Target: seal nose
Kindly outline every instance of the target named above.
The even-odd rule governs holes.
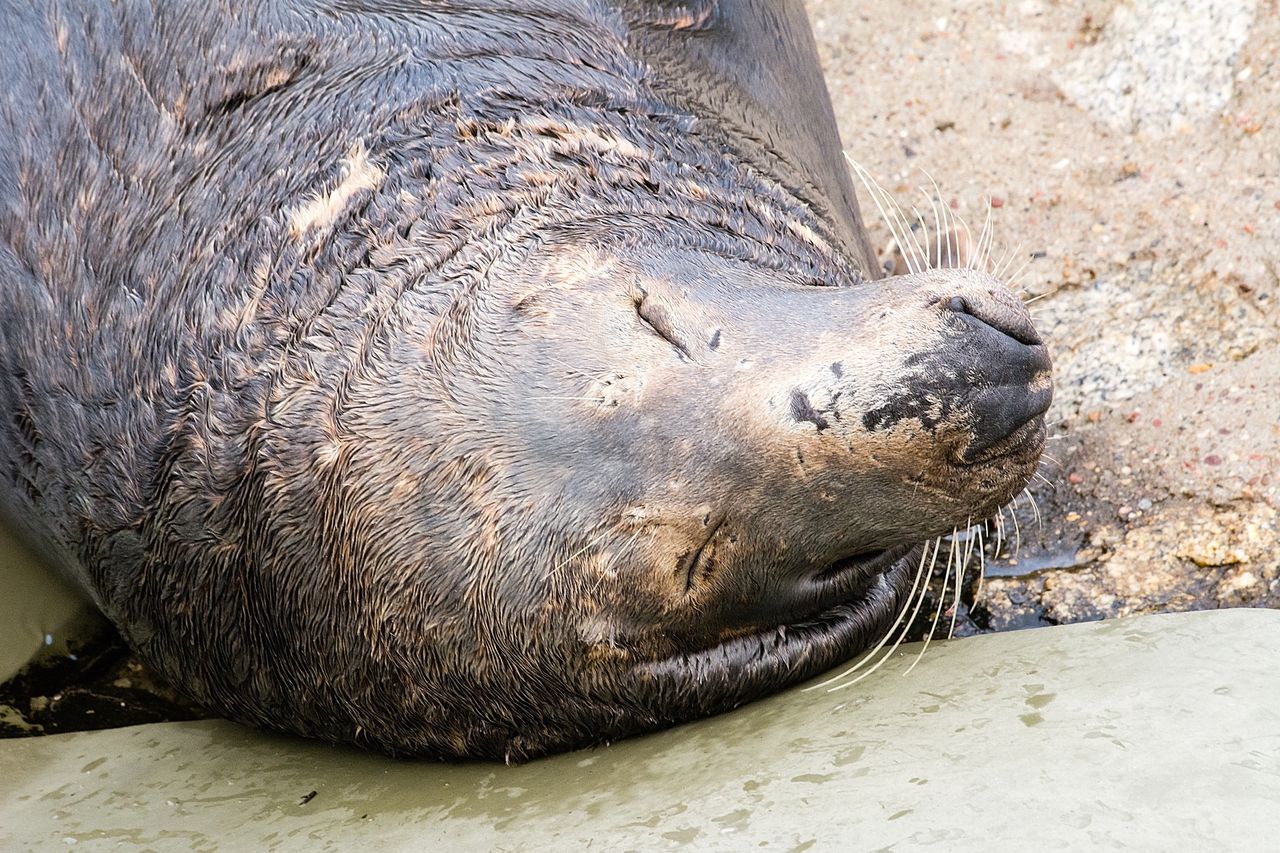
[[[980,298],[970,295],[954,295],[943,301],[943,307],[947,310],[987,326],[1026,346],[1042,346],[1043,342],[1033,324],[1030,317],[1015,296],[993,289]]]
[[[961,460],[966,463],[974,463],[999,450],[999,446],[1045,413],[1052,401],[1052,387],[1047,385],[1041,389],[1001,387],[980,391],[973,403],[973,412],[976,417],[973,432],[973,439],[961,453]]]
[[[970,341],[964,348],[968,352],[972,379],[970,405],[973,418],[973,439],[960,454],[966,464],[978,461],[1015,433],[1046,412],[1052,400],[1052,385],[1047,380],[1051,365],[1045,346],[1023,306],[1012,294],[993,289],[985,292],[960,294],[939,300],[941,307],[962,324]]]

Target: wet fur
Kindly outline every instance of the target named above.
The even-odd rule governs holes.
[[[898,564],[848,590],[847,625],[824,633],[820,618],[781,627],[776,635],[725,634],[722,646],[681,649],[660,635],[621,636],[608,626],[570,651],[562,643],[618,603],[589,576],[547,567],[614,560],[593,547],[602,524],[567,493],[549,504],[526,486],[544,476],[499,425],[532,409],[496,378],[507,367],[502,350],[476,344],[521,334],[521,324],[497,328],[480,306],[533,262],[532,249],[587,244],[620,254],[654,244],[668,230],[706,256],[820,285],[849,285],[871,275],[871,259],[846,179],[802,171],[784,135],[759,106],[709,113],[717,96],[682,79],[665,41],[720,20],[718,4],[479,3],[263,2],[227,14],[201,3],[4,3],[8,33],[0,75],[10,82],[0,113],[0,502],[7,517],[92,595],[141,655],[195,699],[235,719],[406,755],[525,757],[647,730],[732,707],[830,666],[873,641],[898,607],[909,570]],[[532,324],[541,294],[533,281],[522,304]]]
[[[510,718],[534,716],[577,743],[663,722],[652,718],[620,725],[612,708],[547,711],[533,695],[509,709],[511,656],[539,656],[508,623],[555,617],[526,613],[486,580],[501,570],[497,530],[519,528],[522,514],[502,497],[502,452],[458,413],[449,385],[455,369],[484,371],[484,356],[468,346],[468,301],[495,255],[597,216],[630,223],[639,233],[670,209],[695,223],[705,249],[768,266],[810,268],[814,278],[858,275],[835,250],[843,240],[789,189],[745,174],[731,137],[661,100],[626,44],[630,24],[615,10],[578,3],[488,4],[478,13],[414,4],[266,4],[228,17],[203,4],[65,3],[10,6],[7,66],[11,72],[0,145],[0,400],[0,464],[8,481],[5,511],[86,587],[141,653],[199,700],[241,719],[399,751],[523,756],[548,744],[510,741]],[[421,377],[428,433],[376,416],[383,377],[407,371]],[[414,584],[412,572],[450,570],[421,564],[415,542],[460,540],[474,555],[469,577]],[[336,191],[356,156],[384,172],[297,234],[297,210]],[[443,674],[473,669],[482,683],[427,682],[394,638],[437,632],[429,668]],[[411,358],[386,350],[387,330],[405,322],[408,302],[429,349]],[[416,504],[431,507],[411,539],[394,522]],[[455,609],[463,631],[421,623],[419,614]],[[402,460],[384,459],[363,439],[370,431],[402,448]],[[743,699],[727,684],[721,697],[702,696],[706,710]],[[441,719],[429,742],[420,739],[423,719]]]

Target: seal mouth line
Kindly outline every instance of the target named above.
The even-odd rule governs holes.
[[[882,572],[893,563],[900,560],[917,547],[917,543],[876,549],[868,549],[837,559],[815,575],[815,580],[821,582],[830,582],[857,571],[868,572]]]
[[[710,560],[714,553],[712,545],[717,534],[725,522],[727,516],[721,515],[711,526],[705,539],[693,553],[689,559],[685,579],[685,593],[690,595],[699,579],[710,572]]]
[[[1024,447],[1029,438],[1035,435],[1037,431],[1044,429],[1044,410],[1030,416],[1002,439],[970,459],[966,458],[963,451],[951,462],[956,468],[962,470],[971,469],[1019,457],[1025,453]]]
[[[801,677],[849,658],[851,632],[861,637],[855,643],[860,649],[869,644],[877,631],[888,629],[898,606],[890,592],[920,549],[920,542],[886,551],[894,556],[870,575],[851,593],[809,614],[732,637],[698,650],[637,662],[637,670],[654,675],[697,672],[701,678],[750,661],[761,662],[766,656],[777,666],[790,669],[796,662],[791,657],[795,649],[806,648],[804,674],[796,673]],[[881,610],[869,618],[859,609],[869,605]]]

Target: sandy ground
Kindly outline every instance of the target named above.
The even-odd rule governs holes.
[[[982,223],[989,200],[998,238],[993,254],[1018,253],[1015,287],[1024,288],[1055,359],[1056,393],[1049,457],[1032,489],[1042,523],[1025,497],[1016,508],[1021,543],[990,564],[978,603],[961,611],[961,632],[1085,620],[1133,613],[1235,606],[1280,606],[1280,308],[1280,9],[1276,0],[1046,0],[958,2],[809,0],[808,4],[846,149],[905,206],[922,202],[917,189],[933,176],[952,209],[972,223]],[[864,192],[862,205],[874,242],[887,249],[892,239]]]

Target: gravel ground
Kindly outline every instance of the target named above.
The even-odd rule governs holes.
[[[921,202],[917,188],[935,179],[949,205],[972,224],[984,220],[989,199],[997,232],[996,257],[1011,251],[1027,263],[1013,284],[1026,290],[1055,360],[1056,390],[1050,457],[1032,489],[1042,522],[1025,498],[1016,509],[1022,541],[990,563],[980,598],[961,611],[961,633],[1102,618],[1134,613],[1236,606],[1280,606],[1280,308],[1280,59],[1280,9],[1276,0],[1044,0],[961,2],[809,0],[808,5],[847,151],[904,205]],[[863,193],[864,212],[874,241],[888,252],[892,239]]]

